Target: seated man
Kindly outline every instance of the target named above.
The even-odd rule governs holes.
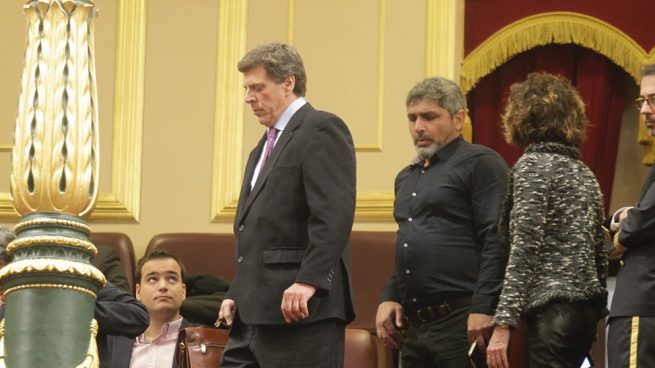
[[[183,266],[177,257],[163,250],[155,250],[142,258],[137,264],[136,279],[136,296],[146,307],[150,315],[150,324],[144,333],[134,339],[117,336],[111,336],[107,339],[111,361],[111,367],[122,368],[156,367],[160,368],[175,367],[174,356],[179,330],[187,326],[188,322],[180,316],[180,307],[186,295],[186,286],[183,282],[185,272]]]

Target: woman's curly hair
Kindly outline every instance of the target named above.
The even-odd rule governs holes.
[[[534,143],[543,142],[557,142],[577,147],[581,146],[585,139],[587,122],[584,105],[575,87],[565,78],[546,73],[540,72],[529,74],[526,80],[511,86],[506,108],[502,118],[505,138],[508,143],[524,147]]]

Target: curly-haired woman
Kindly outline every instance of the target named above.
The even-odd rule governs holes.
[[[505,137],[507,142],[524,148],[524,153],[513,168],[498,231],[505,236],[512,246],[502,293],[493,321],[494,329],[487,351],[487,362],[490,368],[508,367],[507,349],[511,331],[522,317],[525,324],[524,367],[580,367],[595,338],[596,325],[605,310],[607,295],[605,284],[607,269],[607,259],[602,226],[604,217],[602,193],[593,174],[580,159],[580,148],[586,136],[586,120],[583,103],[575,88],[564,78],[545,73],[531,73],[525,81],[512,85],[503,119]]]

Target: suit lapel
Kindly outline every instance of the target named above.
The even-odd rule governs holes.
[[[237,208],[235,224],[239,223],[244,212],[244,208],[246,200],[249,196],[252,177],[253,177],[255,168],[264,146],[266,139],[266,135],[265,133],[255,148],[250,154],[247,163],[244,174],[244,176]]]
[[[295,113],[283,131],[282,134],[276,143],[271,154],[263,168],[261,168],[257,179],[253,188],[246,198],[245,203],[239,216],[238,215],[237,223],[241,223],[241,221],[249,209],[255,199],[261,191],[272,168],[276,166],[277,162],[285,148],[292,138],[295,130],[298,128],[309,111],[313,109],[309,103],[307,103]],[[252,178],[252,174],[248,177]]]

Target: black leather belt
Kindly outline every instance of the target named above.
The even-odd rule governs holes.
[[[416,319],[421,322],[428,322],[436,320],[449,314],[453,310],[471,305],[471,297],[467,295],[465,296],[454,297],[444,300],[442,303],[416,309],[415,313],[410,313],[410,319]]]

